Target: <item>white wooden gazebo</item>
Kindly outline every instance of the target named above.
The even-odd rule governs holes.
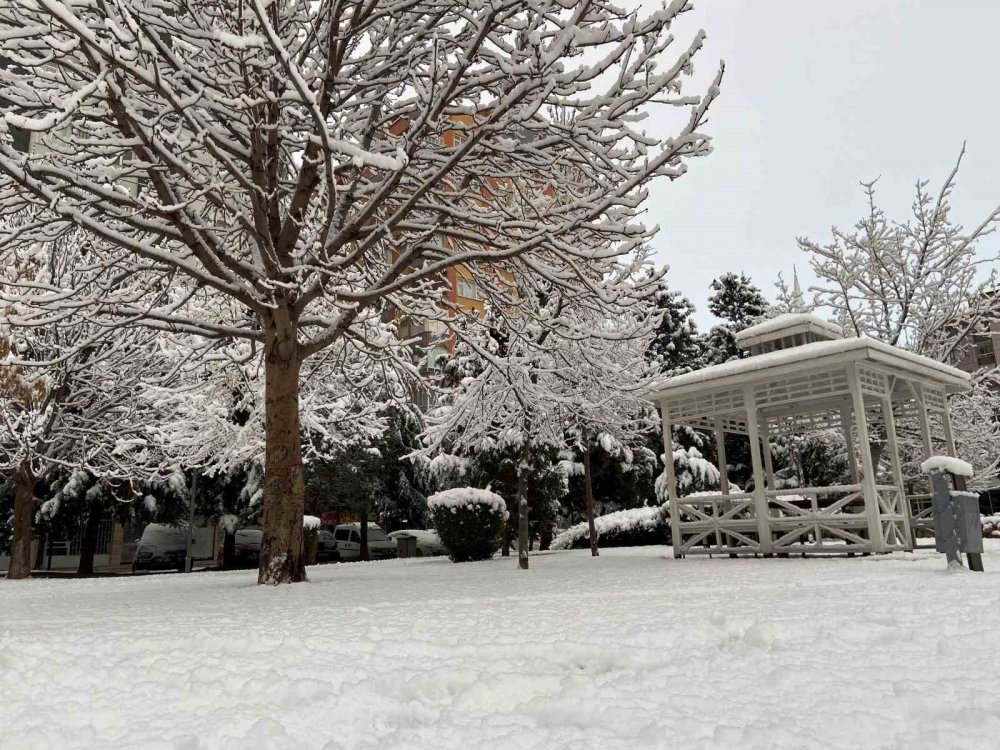
[[[736,340],[751,356],[667,379],[654,398],[661,406],[667,458],[672,455],[671,426],[680,424],[715,434],[720,474],[720,492],[679,498],[672,459],[665,461],[674,557],[696,554],[875,553],[913,549],[915,518],[927,511],[912,512],[901,467],[894,418],[905,416],[919,425],[926,457],[935,454],[935,439],[943,441],[940,452],[955,456],[948,404],[948,394],[969,390],[969,375],[954,368],[869,338],[844,338],[839,328],[810,314],[786,314],[743,330]],[[835,486],[776,489],[772,466],[770,438],[808,433],[819,430],[838,430],[848,449],[852,483]],[[753,491],[732,491],[727,473],[725,434],[747,435],[752,463]],[[870,452],[869,426],[879,420],[885,431],[884,470]]]

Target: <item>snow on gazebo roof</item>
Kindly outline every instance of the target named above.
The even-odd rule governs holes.
[[[740,347],[745,348],[799,334],[812,334],[818,340],[834,340],[843,338],[843,333],[840,327],[811,314],[803,312],[781,314],[744,329],[736,334],[736,342]]]
[[[695,391],[707,391],[753,381],[780,377],[791,374],[828,369],[852,361],[866,362],[884,367],[898,374],[911,376],[941,386],[949,393],[969,390],[971,375],[960,370],[924,356],[915,354],[871,338],[851,338],[847,339],[817,341],[711,366],[669,378],[662,383],[652,396],[654,400]],[[812,316],[789,315],[779,317],[799,319]],[[764,326],[780,319],[776,318],[759,325]],[[784,330],[780,325],[771,331]]]

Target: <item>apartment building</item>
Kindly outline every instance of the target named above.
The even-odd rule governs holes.
[[[990,322],[989,330],[981,333],[967,336],[957,349],[952,357],[952,364],[956,367],[969,373],[973,373],[986,368],[993,368],[1000,365],[1000,319],[995,319]]]

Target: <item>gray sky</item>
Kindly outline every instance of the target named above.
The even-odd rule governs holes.
[[[675,183],[659,183],[650,194],[648,223],[662,227],[654,243],[659,259],[670,264],[671,285],[693,299],[701,327],[713,322],[705,304],[709,280],[727,270],[744,271],[773,299],[773,284],[780,270],[789,278],[796,263],[804,288],[811,279],[806,255],[796,248],[797,235],[826,241],[831,225],[851,226],[866,210],[859,180],[879,177],[880,202],[891,218],[905,218],[917,178],[928,178],[935,189],[947,175],[965,139],[967,151],[953,199],[953,216],[968,226],[981,220],[1000,200],[1000,103],[996,79],[1000,66],[1000,4],[987,0],[837,0],[694,0],[695,7],[674,30],[684,42],[700,26],[709,37],[696,65],[696,81],[706,81],[720,58],[727,62],[726,78],[706,130],[713,136],[715,151],[709,157],[691,162],[689,174]]]

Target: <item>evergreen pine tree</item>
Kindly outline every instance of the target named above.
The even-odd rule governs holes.
[[[695,308],[689,299],[677,291],[670,289],[665,277],[655,298],[655,306],[662,318],[655,337],[649,347],[650,358],[657,363],[664,372],[670,374],[695,369],[701,366],[702,348],[696,324],[693,318]]]
[[[727,272],[710,283],[709,310],[713,315],[725,321],[728,328],[737,333],[753,324],[768,311],[769,304],[757,286],[746,275]]]

